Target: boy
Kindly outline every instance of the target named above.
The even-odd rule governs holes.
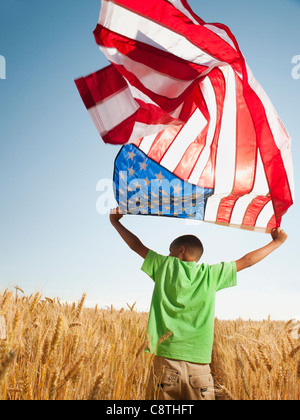
[[[203,247],[201,241],[194,236],[188,235],[178,238],[171,243],[169,256],[162,256],[147,248],[138,238],[122,225],[120,221],[123,216],[118,209],[113,209],[110,215],[111,223],[129,247],[144,259],[142,270],[154,280],[155,284],[148,322],[148,332],[150,340],[149,352],[155,354],[153,366],[153,376],[149,382],[149,396],[162,400],[215,400],[214,386],[210,368],[214,331],[215,305],[215,295],[218,290],[236,286],[236,273],[259,262],[284,243],[288,236],[279,228],[272,231],[272,240],[269,244],[246,255],[237,261],[210,266],[206,264],[197,264],[203,253]]]

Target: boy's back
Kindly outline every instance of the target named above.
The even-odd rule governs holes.
[[[155,284],[149,317],[148,330],[150,341],[150,352],[159,356],[196,363],[207,364],[211,363],[211,357],[213,341],[215,308],[215,293],[221,289],[236,286],[236,266],[235,262],[223,263],[211,266],[204,264],[199,265],[195,261],[191,262],[182,261],[178,258],[162,256],[150,249],[141,269],[154,280]],[[161,338],[171,333],[167,339],[161,341]]]

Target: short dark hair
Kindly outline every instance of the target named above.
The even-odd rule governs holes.
[[[199,261],[202,256],[204,252],[204,248],[202,243],[199,238],[193,235],[186,235],[179,237],[173,241],[170,247],[177,246],[175,247],[185,246],[188,252],[194,255]]]

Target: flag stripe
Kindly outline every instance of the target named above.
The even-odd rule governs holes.
[[[101,51],[110,59],[110,61],[116,65],[118,70],[128,79],[127,75],[131,74],[132,78],[136,79],[134,84],[136,87],[136,82],[142,85],[150,92],[156,93],[161,96],[172,99],[177,98],[189,88],[189,86],[195,82],[194,78],[190,80],[181,80],[178,78],[167,75],[141,63],[140,62],[137,68],[136,62],[127,55],[120,55],[115,48],[111,48],[101,47]],[[126,68],[126,74],[123,73]]]
[[[270,230],[276,228],[277,223],[276,222],[276,218],[274,213],[270,220],[267,226],[267,230]]]
[[[115,68],[122,74],[132,92],[133,97],[140,99],[147,103],[151,103],[156,105],[166,112],[170,113],[177,109],[182,103],[184,99],[183,98],[193,90],[195,84],[197,84],[197,80],[189,83],[187,82],[178,83],[172,78],[168,78],[154,72],[153,77],[149,80],[156,87],[151,90],[145,85],[145,78],[141,79],[134,74],[127,70],[124,66],[115,64]],[[169,93],[169,97],[165,96],[167,84],[166,83],[166,79],[168,79]],[[173,89],[169,87],[175,85]]]
[[[192,10],[188,10],[188,8],[183,3],[181,0],[166,0],[170,3],[178,10],[191,20],[194,24],[198,25],[199,23],[199,18],[197,19],[198,18],[194,16]],[[203,21],[200,23],[204,23]]]
[[[119,73],[111,64],[110,66],[84,77],[79,78],[75,82],[84,103],[87,108],[88,109],[94,106],[98,103],[103,101],[113,95],[123,90],[128,87],[126,82],[122,76]],[[103,80],[107,81],[104,85]]]
[[[101,2],[107,4],[100,14],[99,24],[114,32],[146,44],[151,45],[160,50],[167,51],[187,61],[195,63],[202,66],[210,67],[214,65],[218,65],[219,61],[223,61],[222,55],[226,55],[226,61],[230,63],[236,71],[241,71],[241,59],[238,53],[234,50],[217,35],[213,32],[203,26],[190,25],[191,21],[183,14],[172,5],[167,2],[158,0],[152,0],[150,8],[147,0],[133,1],[128,0],[110,1],[104,0]],[[146,35],[151,33],[151,38]],[[180,21],[180,33],[178,25]],[[219,49],[220,45],[222,45],[222,50]]]
[[[243,97],[242,92],[242,85],[237,75],[235,76],[237,92],[236,98],[237,100],[237,118],[236,131],[237,135],[236,140],[236,154],[235,179],[232,194],[222,200],[219,208],[217,222],[230,223],[231,216],[236,202],[241,197],[248,194],[252,191],[255,182],[257,151],[256,137],[254,128],[252,123],[252,119]]]
[[[101,25],[113,32],[156,48],[163,51],[167,51],[187,61],[194,62],[199,65],[207,67],[217,64],[217,60],[210,55],[200,49],[186,38],[174,31],[169,25],[161,24],[162,16],[158,16],[155,10],[153,10],[155,17],[151,17],[151,20],[143,16],[142,11],[138,10],[139,14],[134,13],[134,11],[126,8],[116,3],[109,1],[107,4],[106,16],[101,16],[98,31],[101,31]],[[147,37],[147,33],[153,34],[151,39]],[[143,7],[136,7],[136,9],[143,9]],[[122,24],[125,20],[126,25]],[[139,6],[137,3],[135,6]]]
[[[170,171],[175,173],[175,170],[181,160],[187,149],[190,145],[195,139],[195,134],[202,130],[206,126],[206,121],[201,112],[198,108],[197,108],[189,120],[181,130],[176,137],[172,143],[172,147],[169,148],[160,162],[161,165],[165,167]],[[182,180],[184,177],[180,176],[177,174]]]
[[[217,108],[216,107],[217,115],[216,119],[215,130],[213,134],[214,122],[210,128],[212,134],[214,135],[213,140],[210,146],[210,155],[202,174],[198,173],[198,176],[201,175],[198,184],[201,186],[206,185],[210,188],[214,188],[215,178],[215,173],[216,159],[218,147],[218,142],[222,123],[222,119],[225,96],[226,88],[226,83],[224,75],[220,69],[214,69],[209,76],[211,82],[213,87],[213,92],[209,91],[206,93],[210,95],[210,99],[207,99],[207,103],[209,107],[211,107],[210,103],[215,101]],[[214,112],[212,115],[214,121]]]
[[[245,214],[242,224],[246,226],[255,226],[258,218],[260,214],[264,208],[271,200],[270,194],[266,196],[259,196],[254,199],[248,207]]]
[[[254,185],[250,193],[243,196],[238,199],[234,204],[233,210],[231,216],[230,222],[238,225],[242,225],[246,214],[247,210],[258,195],[267,195],[269,190],[261,158],[258,150],[256,154]],[[257,206],[257,217],[260,210]]]
[[[212,221],[217,221],[218,217],[218,211],[221,200],[225,197],[230,194],[233,188],[235,175],[236,153],[236,93],[235,76],[233,70],[227,67],[221,69],[224,75],[226,82],[226,88],[223,111],[221,128],[218,143],[215,178],[214,196],[209,198],[206,205],[205,220]]]
[[[271,199],[265,206],[260,213],[257,218],[255,226],[259,227],[263,227],[267,226],[271,218],[274,214],[274,210],[273,205]]]
[[[136,63],[142,64],[171,77],[184,81],[187,80],[192,80],[198,77],[200,72],[203,72],[207,70],[207,66],[203,66],[194,62],[189,62],[167,51],[158,48],[147,43],[136,40],[133,41],[130,37],[112,31],[98,24],[94,31],[95,40],[102,52],[112,56],[112,61],[119,59],[114,54],[116,50],[121,54],[129,58]]]
[[[123,120],[128,118],[138,111],[139,107],[137,103],[133,99],[129,88],[122,90],[113,95],[105,101],[105,105],[101,102],[96,105],[92,110],[98,114],[100,120],[105,122],[105,128],[107,132],[111,130],[122,122]],[[116,112],[112,115],[113,110]]]
[[[186,178],[193,184],[198,184],[199,179],[204,167],[206,164],[209,157],[211,145],[215,131],[216,119],[216,98],[215,98],[210,78],[208,77],[203,80],[199,86],[198,93],[199,100],[197,102],[199,107],[201,104],[201,109],[205,110],[206,125],[200,133],[193,144],[186,152],[183,160],[177,167],[176,172],[177,176]],[[203,103],[199,104],[201,100]],[[196,133],[201,130],[196,131]]]
[[[204,26],[217,35],[234,49],[236,50],[236,47],[234,43],[227,33],[224,29],[215,25],[209,24],[205,24]]]

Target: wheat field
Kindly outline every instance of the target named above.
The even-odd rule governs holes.
[[[59,299],[44,298],[39,293],[26,297],[18,286],[14,291],[7,290],[0,294],[0,400],[144,400],[153,357],[144,352],[147,320],[149,314],[136,312],[133,306],[127,305],[125,309],[116,310],[112,307],[105,309],[84,307],[85,293],[80,301],[72,304],[61,303]],[[215,342],[213,351],[212,370],[215,383],[217,399],[224,400],[300,400],[300,348],[299,331],[295,334],[295,327],[292,322],[277,322],[269,320],[259,322],[238,320],[234,321],[215,320]]]

